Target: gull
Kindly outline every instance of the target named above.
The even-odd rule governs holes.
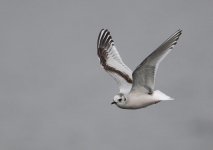
[[[125,65],[118,52],[115,46],[114,42],[110,33],[107,29],[102,29],[99,34],[97,42],[97,54],[100,60],[100,64],[105,70],[108,73],[114,78],[117,83],[119,87],[119,93],[114,96],[112,104],[114,104],[123,109],[138,109],[146,107],[150,105],[155,104],[161,101],[172,100],[174,99],[158,90],[154,90],[156,72],[160,63],[174,47],[176,45],[179,38],[183,30],[178,30],[165,41],[155,50],[143,60],[141,64],[139,64],[133,72],[129,68],[129,67]]]

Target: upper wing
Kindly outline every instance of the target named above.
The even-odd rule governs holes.
[[[123,62],[115,46],[114,45],[114,41],[113,41],[109,31],[106,29],[102,29],[99,34],[98,40],[97,43],[97,53],[100,59],[100,62],[103,67],[116,81],[118,83],[120,92],[123,93],[129,92],[132,86],[132,72]]]
[[[133,85],[131,91],[138,91],[151,94],[153,93],[153,91],[155,83],[155,75],[159,64],[172,49],[173,49],[174,45],[176,45],[178,39],[182,32],[182,30],[178,30],[164,42],[154,51],[137,67],[133,73]]]

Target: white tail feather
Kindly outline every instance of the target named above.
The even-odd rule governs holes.
[[[158,90],[156,90],[155,92],[154,90],[153,97],[156,98],[158,100],[163,100],[161,101],[166,100],[174,100],[174,99],[168,96],[162,92]]]

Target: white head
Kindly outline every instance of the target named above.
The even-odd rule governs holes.
[[[116,104],[117,106],[122,108],[125,107],[125,106],[127,102],[125,95],[121,93],[120,93],[116,95],[115,95],[112,103],[110,104]]]

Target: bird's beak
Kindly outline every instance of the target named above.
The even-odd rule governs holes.
[[[110,105],[115,104],[117,103],[114,101],[110,103],[112,104]]]

